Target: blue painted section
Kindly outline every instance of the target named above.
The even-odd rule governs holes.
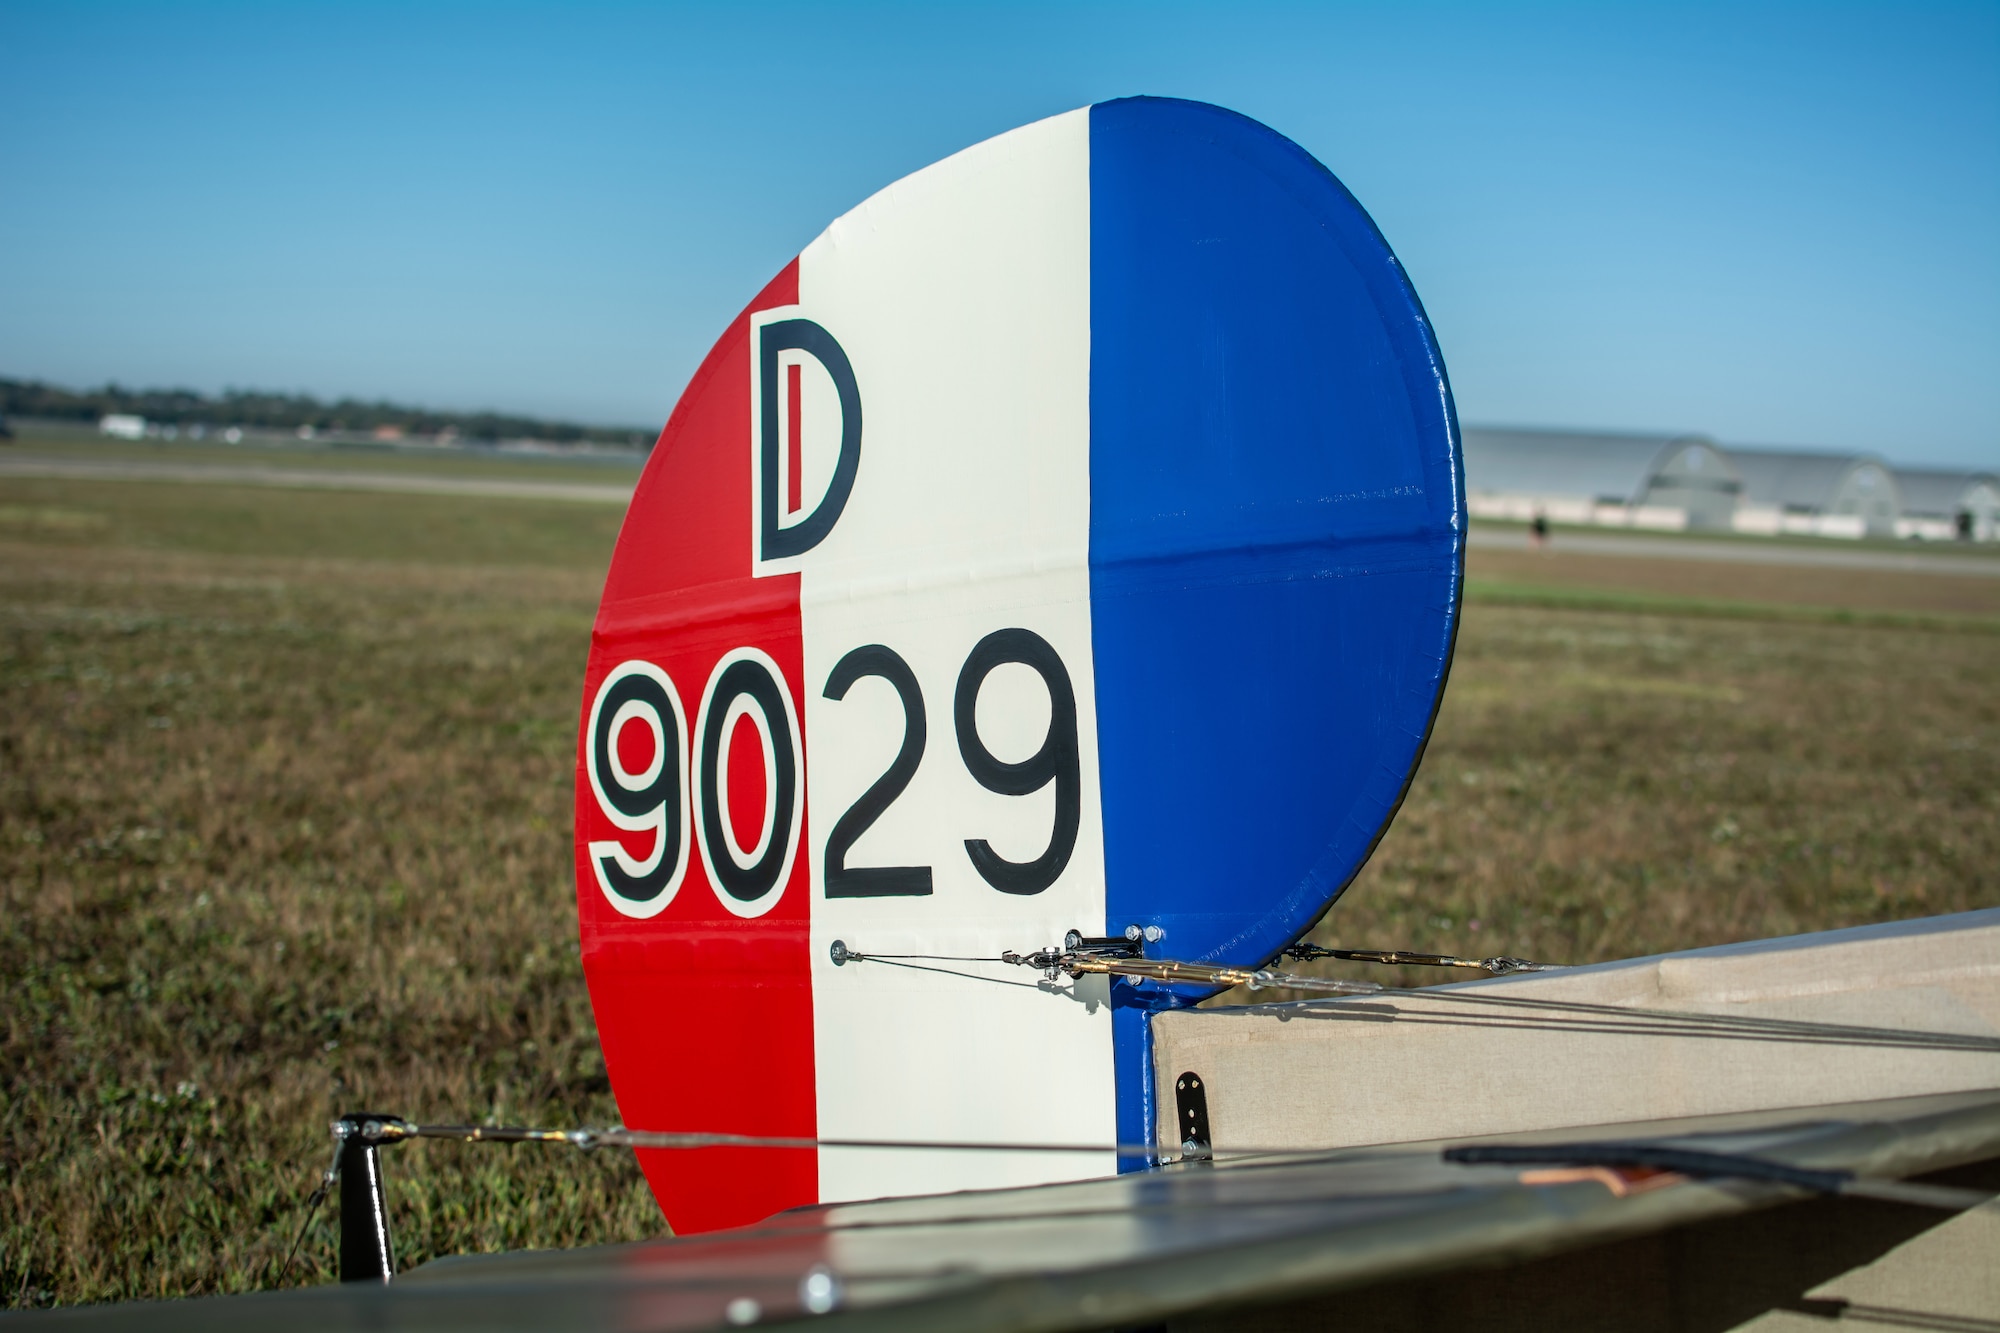
[[[1348,885],[1392,817],[1420,756],[1446,678],[1458,613],[1465,523],[1457,428],[1442,360],[1417,296],[1371,219],[1331,174],[1295,144],[1254,121],[1210,105],[1135,98],[1091,108],[1091,592],[1109,931],[1134,923],[1164,928],[1159,957],[1259,964],[1303,932]],[[1189,1003],[1197,993],[1121,984],[1113,987],[1121,1140],[1150,1139],[1147,1010]]]
[[[1154,1081],[1151,1060],[1150,1008],[1114,1000],[1112,1016],[1117,1141],[1121,1144],[1146,1144],[1154,1141]],[[1137,1157],[1120,1157],[1118,1167],[1120,1173],[1144,1169],[1148,1163]],[[1131,988],[1123,982],[1113,981],[1113,993]]]

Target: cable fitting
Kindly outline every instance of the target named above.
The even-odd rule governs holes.
[[[1388,965],[1431,966],[1482,970],[1491,975],[1554,970],[1559,966],[1506,956],[1498,956],[1481,959],[1397,950],[1363,950],[1330,948],[1307,942],[1300,942],[1283,949],[1280,956],[1298,961],[1330,959]]]

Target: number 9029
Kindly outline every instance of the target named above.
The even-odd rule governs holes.
[[[738,916],[758,916],[775,904],[791,874],[804,800],[799,720],[776,664],[755,648],[738,648],[724,655],[707,679],[692,732],[672,678],[651,662],[627,660],[605,676],[591,704],[585,750],[587,775],[599,809],[618,830],[653,834],[650,855],[634,858],[618,838],[590,842],[587,852],[599,887],[617,910],[635,918],[655,915],[671,902],[685,876],[692,840],[721,904]],[[969,775],[998,795],[1025,796],[1054,785],[1054,819],[1044,851],[1027,861],[1008,860],[976,835],[962,840],[969,861],[985,883],[1001,893],[1033,896],[1051,887],[1065,871],[1078,841],[1082,801],[1077,702],[1069,672],[1053,645],[1029,629],[1014,627],[990,632],[975,645],[959,671],[951,710],[959,755]],[[837,703],[863,677],[881,677],[896,691],[905,717],[902,741],[891,764],[834,822],[826,840],[821,882],[828,898],[923,896],[933,892],[932,866],[851,866],[846,860],[855,843],[908,787],[925,755],[929,729],[922,689],[904,658],[884,644],[855,647],[836,662],[822,696]],[[1049,696],[1049,727],[1035,753],[1013,763],[996,757],[977,731],[977,705],[981,687],[993,670],[1012,662],[1037,673]],[[730,819],[728,766],[734,729],[745,720],[757,729],[764,769],[763,817],[749,838]]]

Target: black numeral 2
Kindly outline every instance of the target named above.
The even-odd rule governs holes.
[[[905,714],[905,730],[901,747],[889,767],[835,823],[827,839],[824,863],[824,888],[828,898],[923,896],[933,893],[933,874],[930,866],[848,867],[844,861],[851,847],[908,786],[919,766],[927,741],[927,726],[921,690],[909,665],[887,646],[872,643],[849,651],[836,665],[822,693],[827,699],[842,700],[856,680],[873,675],[888,681],[897,692]]]
[[[1008,894],[1031,895],[1045,891],[1062,875],[1075,849],[1081,818],[1081,785],[1077,708],[1072,681],[1056,650],[1042,637],[1022,627],[995,631],[979,641],[961,669],[954,698],[954,720],[960,752],[969,774],[984,787],[1002,795],[1023,796],[1056,783],[1054,819],[1047,849],[1032,861],[1014,862],[1000,856],[984,839],[965,839],[965,849],[979,875],[993,888]],[[933,874],[930,866],[848,867],[844,859],[853,845],[909,786],[925,750],[927,730],[922,694],[913,671],[898,654],[882,644],[854,648],[837,663],[822,693],[839,701],[862,676],[880,676],[896,688],[905,714],[904,742],[891,765],[836,822],[828,836],[824,865],[825,894],[829,898],[921,896],[933,893]],[[1050,697],[1050,725],[1037,753],[1016,764],[995,758],[977,733],[976,706],[981,687],[994,668],[1011,663],[1027,665],[1041,677]]]

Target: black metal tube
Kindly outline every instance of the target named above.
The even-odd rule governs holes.
[[[394,1275],[395,1265],[377,1140],[364,1136],[363,1125],[396,1118],[373,1113],[350,1113],[340,1118],[349,1131],[342,1141],[339,1170],[340,1202],[339,1279],[343,1282],[389,1282]]]

